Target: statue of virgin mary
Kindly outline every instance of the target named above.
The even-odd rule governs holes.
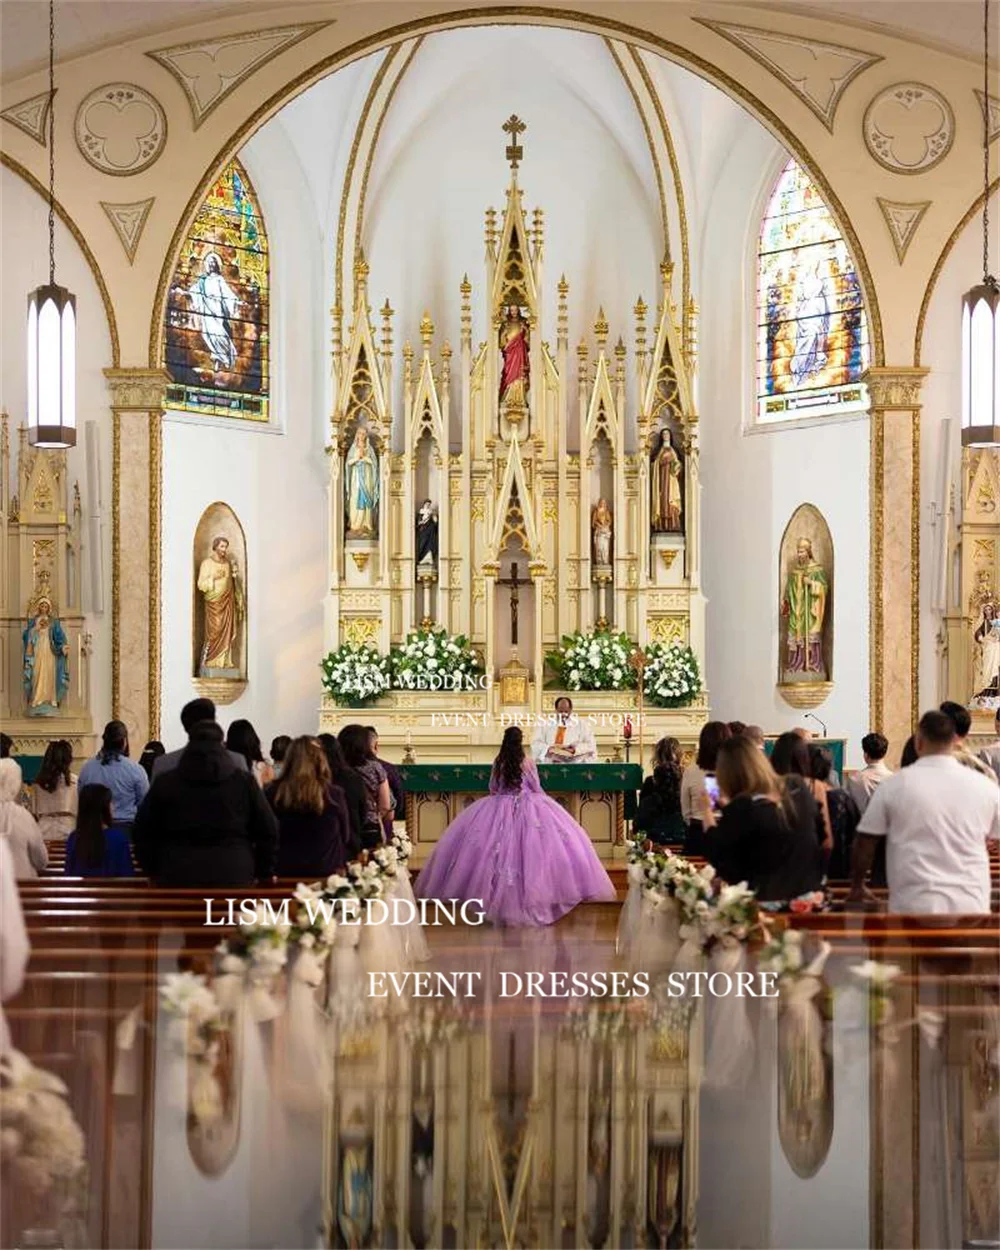
[[[376,514],[380,492],[378,455],[370,442],[367,427],[359,426],[347,454],[345,480],[348,537],[374,537],[377,531]]]

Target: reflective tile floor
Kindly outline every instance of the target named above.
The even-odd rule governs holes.
[[[375,999],[365,961],[353,950],[338,953],[336,987],[319,1012],[311,990],[271,1004],[244,1000],[210,1054],[185,1054],[176,1023],[157,1005],[156,982],[192,960],[179,931],[91,945],[67,991],[63,982],[40,979],[11,1015],[16,1044],[66,1080],[88,1144],[90,1178],[73,1220],[8,1201],[4,1245],[215,1247],[956,1247],[998,1245],[998,998],[996,925],[924,929],[889,918],[830,917],[800,932],[801,963],[787,968],[776,998],[707,995],[657,976],[641,977],[616,953],[617,905],[593,905],[546,930],[426,929],[431,955],[421,980],[375,980],[388,996]],[[759,973],[758,957],[736,949],[692,968],[727,974],[712,984],[720,993],[738,972]]]

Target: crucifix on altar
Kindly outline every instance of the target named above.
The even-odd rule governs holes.
[[[497,579],[499,584],[510,588],[509,610],[510,614],[510,642],[512,646],[516,646],[518,642],[518,628],[519,606],[520,601],[519,592],[523,584],[519,579],[518,572],[518,564],[515,560],[511,566],[511,571],[509,577]]]

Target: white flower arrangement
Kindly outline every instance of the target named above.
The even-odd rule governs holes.
[[[445,628],[433,628],[411,630],[403,642],[390,650],[389,665],[393,687],[408,690],[451,691],[477,689],[482,669],[480,660],[466,635],[452,635]]]
[[[355,860],[322,882],[297,885],[289,907],[279,902],[271,911],[259,906],[255,919],[240,925],[238,931],[216,947],[215,978],[211,985],[206,977],[189,972],[166,974],[159,988],[160,998],[164,1009],[183,1025],[177,1038],[183,1051],[209,1064],[218,1054],[219,1035],[227,1028],[227,1013],[233,1009],[242,986],[250,991],[251,1011],[258,1022],[273,1018],[282,1009],[271,993],[284,975],[292,953],[298,954],[291,973],[315,987],[322,983],[324,961],[336,939],[337,931],[346,911],[355,926],[363,915],[362,900],[381,897],[397,874],[406,872],[413,845],[404,830],[397,830],[389,843],[376,849],[365,864]],[[283,909],[294,917],[290,923],[273,920]]]
[[[57,1076],[34,1065],[21,1052],[11,1049],[0,1058],[0,1156],[9,1203],[12,1195],[22,1193],[61,1219],[76,1213],[81,1205],[86,1176],[84,1136],[69,1107],[67,1087]]]
[[[697,658],[690,647],[675,641],[668,643],[654,643],[647,647],[645,652],[646,662],[643,671],[643,691],[645,699],[655,706],[673,708],[691,705],[701,692],[702,684]]]
[[[546,655],[546,661],[558,676],[562,688],[573,691],[634,689],[637,681],[635,670],[630,666],[629,659],[636,649],[636,645],[626,632],[593,631],[589,633],[579,632],[563,636],[561,646]]]
[[[370,646],[345,643],[335,651],[329,653],[321,662],[323,687],[339,705],[358,706],[366,704],[383,695],[389,688],[391,680],[389,659]]]

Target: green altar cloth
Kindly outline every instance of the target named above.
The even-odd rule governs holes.
[[[538,770],[543,790],[556,793],[601,792],[623,792],[625,818],[633,819],[637,805],[636,792],[641,786],[643,777],[639,764],[594,763],[590,764],[540,765]],[[442,793],[487,794],[492,766],[488,764],[410,764],[398,766],[404,786],[408,793]]]

